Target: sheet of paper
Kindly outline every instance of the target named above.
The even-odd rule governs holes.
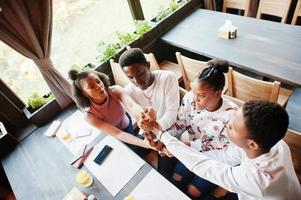
[[[62,123],[62,125],[58,131],[56,135],[60,140],[67,148],[70,152],[74,155],[80,150],[83,145],[88,144],[94,140],[92,139],[95,139],[97,135],[101,133],[100,130],[99,130],[95,128],[91,125],[86,122],[84,118],[84,114],[79,110],[75,112]],[[78,134],[80,133],[89,133],[90,135],[85,136],[81,137],[73,138],[73,135]],[[71,139],[67,140],[62,139],[62,136],[67,133],[70,134]]]
[[[133,197],[138,200],[140,199],[147,200],[165,200],[169,199],[176,200],[190,200],[190,198],[188,197],[168,181],[156,171],[152,169],[136,187],[131,193],[130,196],[134,196]]]
[[[107,136],[98,143],[100,144],[95,145],[93,150],[91,154],[85,164],[90,171],[108,190],[115,197],[118,193],[129,181],[145,163],[140,157],[133,152],[121,142],[114,138],[115,137]],[[99,153],[106,144],[114,149],[110,153],[100,165],[99,165],[93,161]]]

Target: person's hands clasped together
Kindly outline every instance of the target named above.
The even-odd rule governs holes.
[[[165,156],[172,157],[172,156],[167,150],[164,144],[160,141],[156,140],[157,138],[155,133],[161,132],[162,130],[160,126],[156,120],[156,112],[151,108],[145,108],[141,114],[140,121],[139,123],[141,128],[144,130],[144,134],[148,143],[151,147],[152,148],[158,151],[160,156]]]

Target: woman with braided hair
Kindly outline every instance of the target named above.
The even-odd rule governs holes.
[[[147,153],[141,153],[143,151],[147,151],[151,147],[144,140],[132,134],[133,128],[131,119],[124,109],[124,107],[138,120],[141,112],[143,111],[141,107],[134,102],[129,96],[125,94],[122,87],[118,86],[110,86],[109,78],[105,74],[95,71],[87,71],[79,72],[76,70],[69,70],[69,78],[73,81],[72,88],[72,92],[77,106],[85,111],[86,115],[85,117],[88,123],[89,123],[103,132],[116,138],[128,144],[136,153],[145,155]]]

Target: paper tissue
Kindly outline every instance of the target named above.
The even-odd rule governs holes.
[[[219,28],[218,32],[218,36],[222,38],[229,39],[235,38],[237,35],[237,27],[233,26],[231,21],[230,20],[226,20],[224,25],[223,26]]]

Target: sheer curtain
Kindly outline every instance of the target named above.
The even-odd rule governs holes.
[[[61,108],[64,108],[72,102],[71,95],[71,85],[54,67],[50,58],[52,27],[52,0],[0,0],[0,39],[9,46],[23,55],[33,60],[39,69],[43,76],[43,77],[55,96],[57,101]]]

